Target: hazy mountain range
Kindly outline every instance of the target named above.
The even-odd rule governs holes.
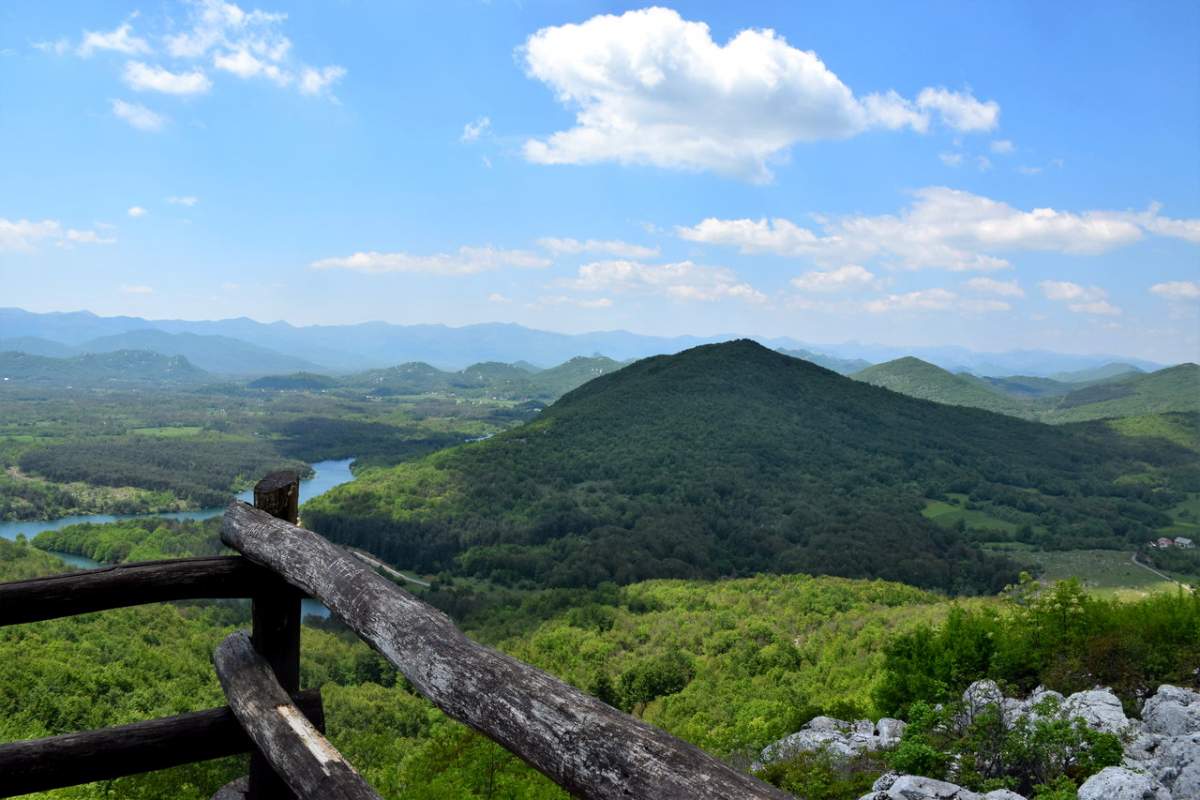
[[[344,325],[295,326],[285,322],[262,323],[246,318],[207,321],[151,320],[135,317],[102,317],[86,311],[37,313],[15,308],[0,308],[0,349],[56,357],[139,348],[171,356],[182,355],[199,368],[220,374],[247,375],[300,371],[346,372],[420,361],[456,371],[476,362],[524,362],[541,367],[563,363],[576,356],[601,354],[619,361],[678,352],[698,345],[729,340],[731,335],[662,337],[619,331],[567,334],[530,329],[514,324],[492,323],[453,327],[441,325],[400,325],[378,322]],[[996,376],[1015,375],[1047,376],[1057,373],[1098,368],[1118,361],[1149,371],[1164,365],[1112,355],[1076,355],[1042,351],[979,353],[960,347],[905,347],[856,343],[814,345],[788,338],[763,338],[758,341],[774,349],[805,352],[841,372],[905,356],[915,356],[949,370]]]

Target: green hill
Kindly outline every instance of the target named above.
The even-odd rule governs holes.
[[[1057,541],[1142,541],[1165,520],[1172,493],[1114,481],[1130,471],[1167,471],[1190,462],[1191,453],[1168,444],[1125,439],[1104,425],[1065,430],[971,409],[924,402],[859,382],[745,340],[643,360],[591,381],[550,406],[534,421],[481,443],[459,447],[392,468],[367,470],[357,479],[305,505],[306,524],[336,540],[364,547],[391,562],[429,573],[445,570],[504,583],[577,586],[665,577],[715,577],[767,571],[878,577],[955,591],[995,590],[1016,575],[1010,563],[982,552],[960,533],[934,524],[920,513],[929,499],[950,492],[967,493],[993,516],[1004,515],[1029,535]]]
[[[211,379],[209,374],[193,365],[183,356],[168,356],[140,350],[124,350],[105,354],[89,354],[67,358],[54,358],[17,352],[0,352],[0,386],[12,387],[31,386],[45,386],[85,388],[125,388],[137,386],[184,386],[200,384]]]
[[[624,366],[621,362],[601,356],[581,357],[574,358],[555,367],[541,371],[534,375],[532,381],[538,392],[539,399],[553,400],[593,379],[620,369]]]
[[[1114,362],[1096,368],[1067,372],[1055,373],[1049,377],[1056,381],[1066,383],[1088,383],[1126,376],[1133,374],[1143,374],[1143,370],[1134,365]]]
[[[254,380],[247,384],[248,388],[291,391],[317,391],[330,389],[338,386],[338,381],[332,377],[316,373],[302,371],[294,373],[279,375],[269,375]]]
[[[1054,407],[1043,414],[1045,420],[1051,422],[1071,422],[1100,419],[1200,411],[1200,367],[1192,362],[1148,373],[1140,373],[1083,387],[1064,396]]]
[[[913,397],[950,405],[974,407],[1017,416],[1029,416],[1029,410],[1017,400],[995,390],[981,380],[968,375],[957,375],[914,357],[905,357],[866,368],[851,375],[854,379]]]
[[[861,359],[849,359],[837,357],[802,349],[789,349],[781,348],[778,352],[796,358],[805,360],[844,375],[849,375],[863,370],[871,366],[871,362]]]

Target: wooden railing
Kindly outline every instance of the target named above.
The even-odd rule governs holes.
[[[323,736],[323,715],[318,692],[298,692],[300,600],[306,595],[320,600],[344,623],[397,667],[415,688],[447,714],[495,740],[576,797],[727,800],[734,798],[784,799],[788,795],[627,714],[621,712],[538,669],[470,640],[445,616],[318,535],[297,526],[298,482],[293,474],[274,474],[258,483],[254,506],[234,501],[224,513],[220,538],[242,556],[185,559],[118,566],[0,585],[0,626],[142,604],[197,598],[252,598],[253,634],[233,633],[214,652],[214,664],[228,707],[96,731],[0,745],[0,798],[117,777],[250,751],[250,775],[222,789],[213,800],[297,798],[360,800],[379,797]]]

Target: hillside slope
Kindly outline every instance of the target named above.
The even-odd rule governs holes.
[[[982,382],[967,376],[957,375],[914,357],[906,357],[866,368],[851,375],[854,379],[913,397],[951,405],[973,407],[1016,416],[1028,416],[1030,410],[1018,400],[994,390]]]
[[[1055,536],[1144,537],[1167,517],[1160,510],[1171,498],[1144,485],[1115,485],[1120,474],[1183,463],[1191,454],[1167,444],[1129,442],[1105,426],[1066,430],[976,410],[928,403],[861,383],[746,340],[647,359],[587,383],[544,411],[535,421],[478,444],[457,448],[393,468],[366,471],[360,478],[305,505],[305,524],[337,540],[362,546],[392,562],[425,572],[448,570],[510,584],[593,585],[609,580],[625,583],[655,577],[712,577],[768,571],[879,577],[956,591],[996,590],[1016,574],[1007,562],[984,554],[954,531],[940,528],[920,515],[927,499],[948,491],[967,493],[1035,520],[1041,515]]]
[[[1043,418],[1050,422],[1068,422],[1169,413],[1200,412],[1200,366],[1192,362],[1146,374],[1138,373],[1078,389],[1063,397],[1054,408],[1044,413]]]
[[[17,352],[0,352],[0,385],[12,387],[23,386],[66,386],[96,388],[113,388],[139,386],[180,386],[195,385],[212,379],[210,375],[192,364],[184,357],[174,357],[138,350],[124,350],[105,354],[90,354],[66,358],[54,358]]]

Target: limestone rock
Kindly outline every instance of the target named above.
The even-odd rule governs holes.
[[[1174,800],[1167,790],[1159,781],[1148,775],[1137,773],[1122,767],[1108,767],[1091,777],[1079,788],[1078,795],[1079,800]]]
[[[1184,688],[1164,685],[1159,687],[1155,695],[1146,700],[1142,710],[1142,718],[1148,732],[1166,736],[1181,736],[1200,732],[1200,693]]]
[[[1082,717],[1090,727],[1105,732],[1121,735],[1127,732],[1131,725],[1130,721],[1126,716],[1120,701],[1107,687],[1075,693],[1066,698],[1062,705],[1062,712],[1069,718]]]

